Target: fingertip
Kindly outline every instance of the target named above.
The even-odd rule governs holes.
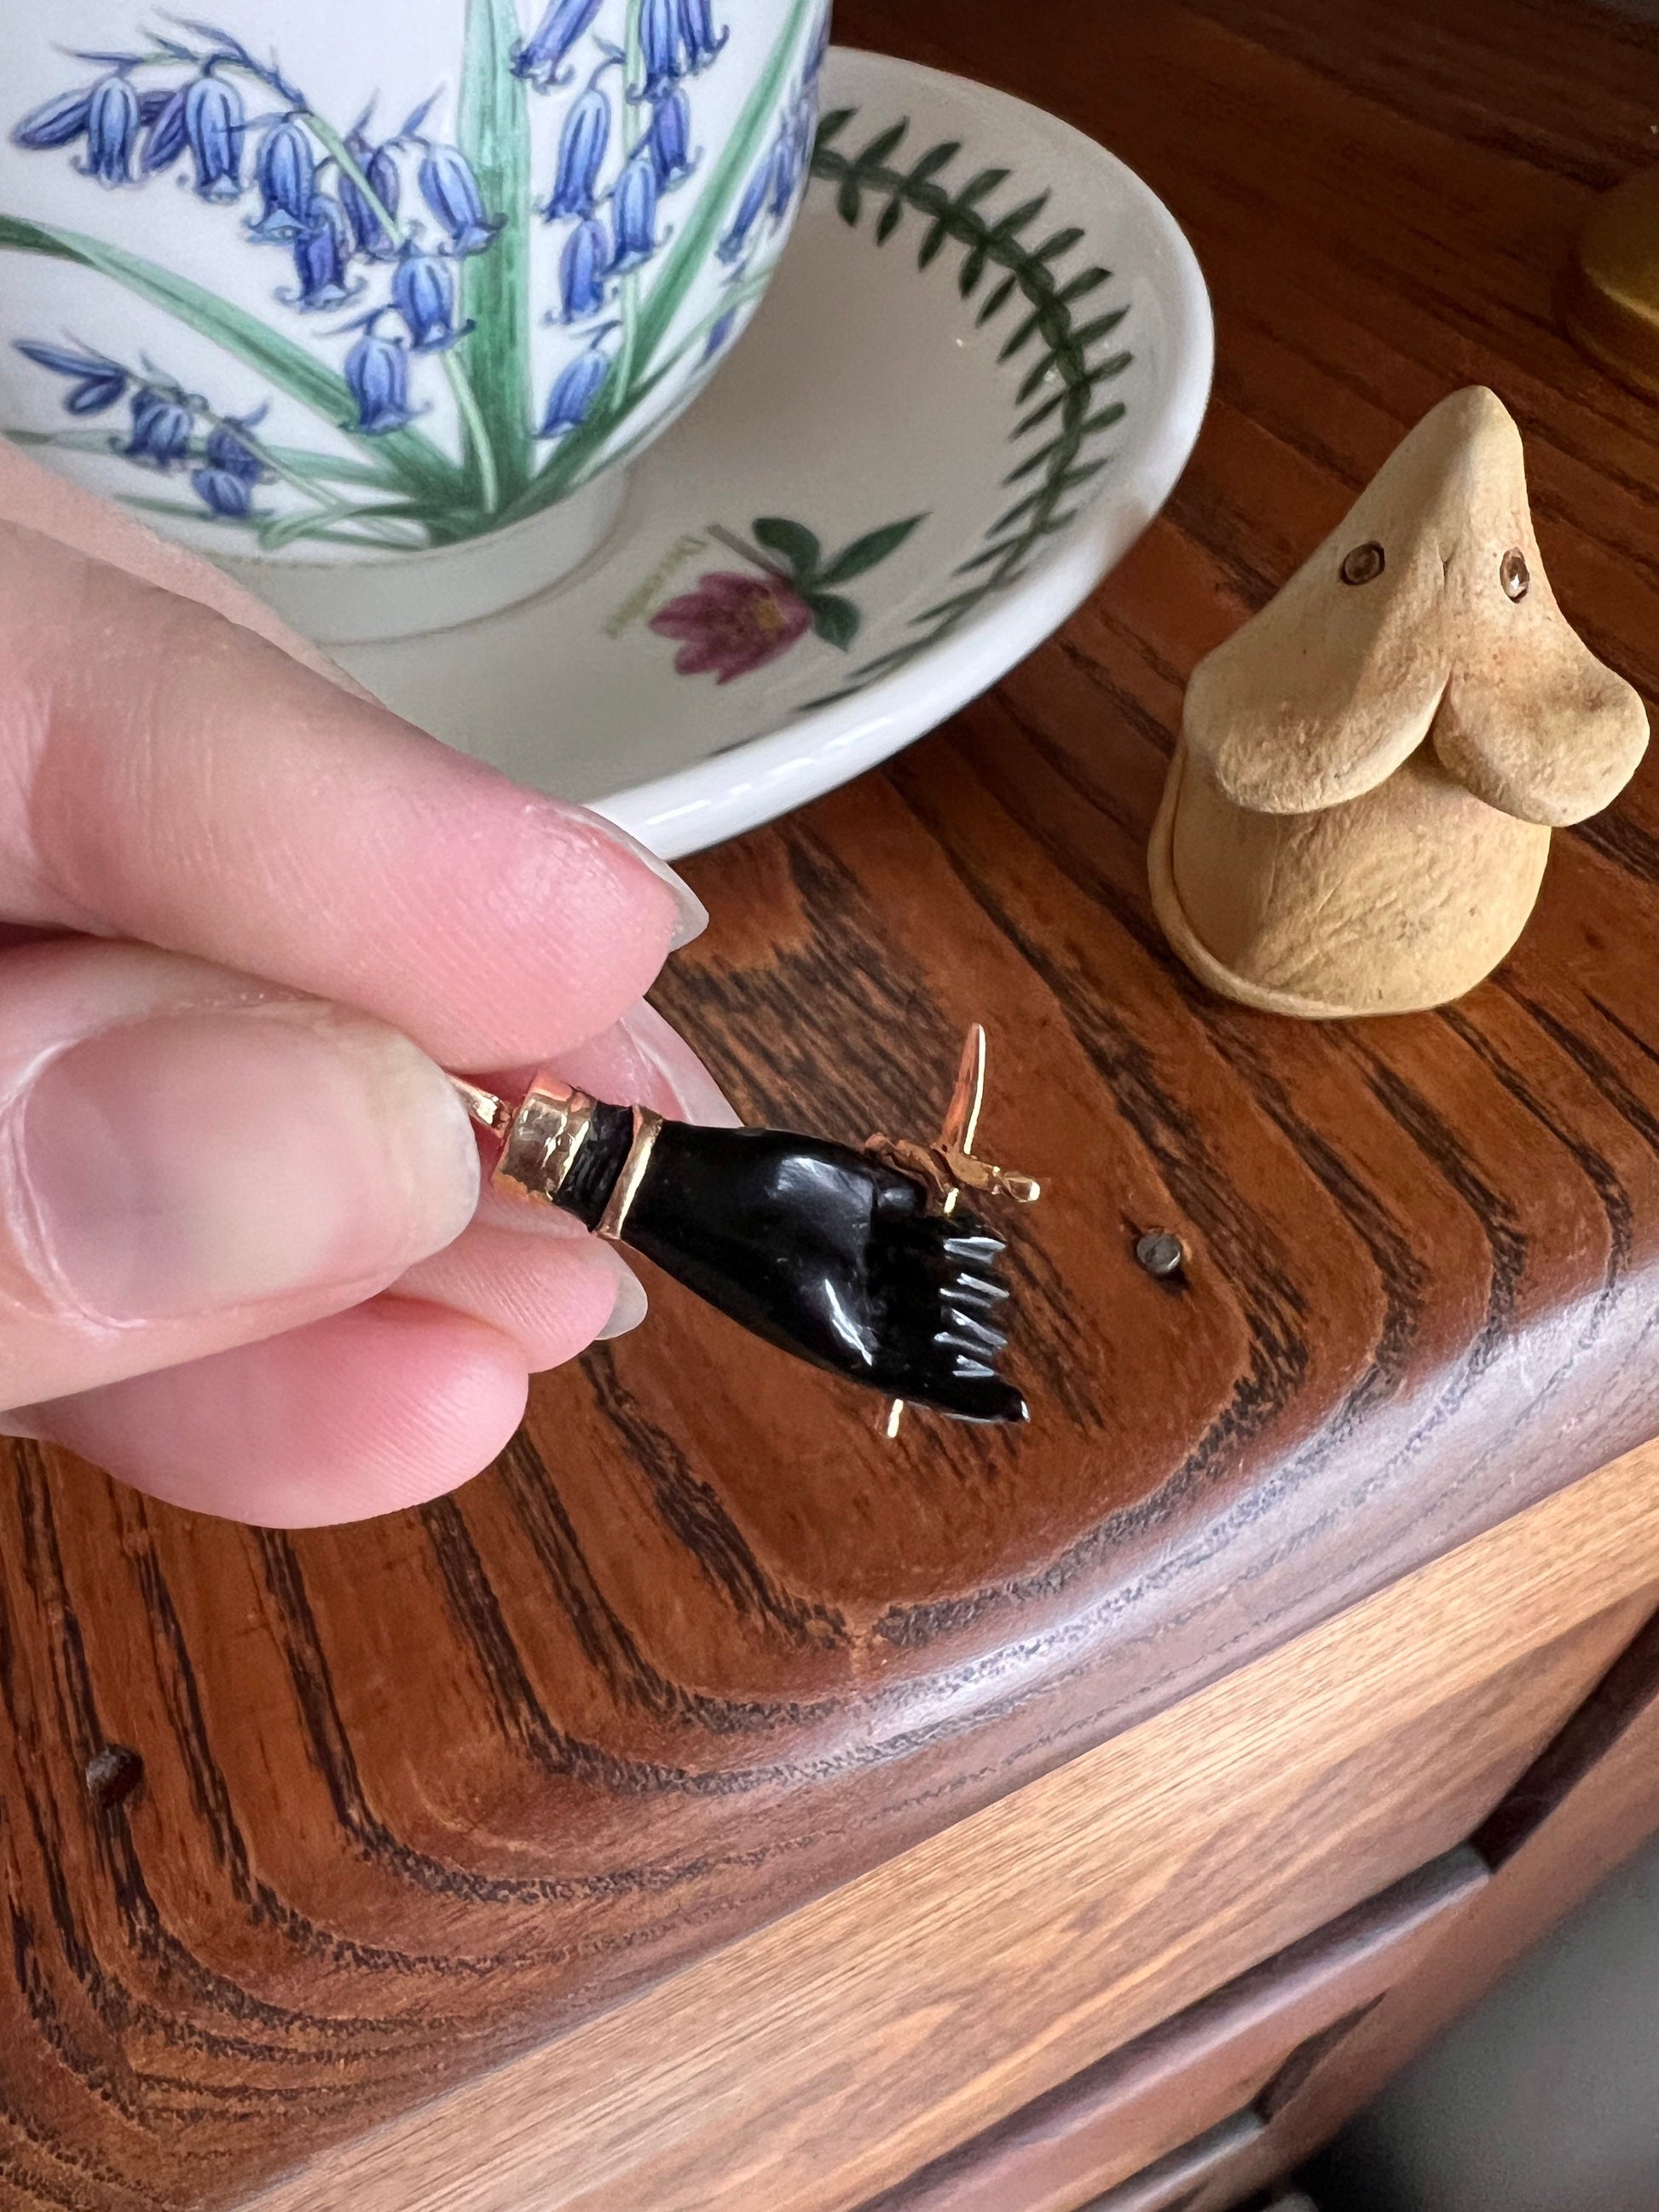
[[[177,1506],[260,1526],[296,1528],[345,1523],[409,1508],[457,1488],[489,1465],[510,1440],[525,1411],[529,1375],[521,1348],[501,1332],[467,1315],[388,1295],[277,1338],[27,1410],[46,1437],[138,1488]]]

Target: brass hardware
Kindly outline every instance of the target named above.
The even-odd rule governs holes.
[[[1594,204],[1561,281],[1559,310],[1569,337],[1607,369],[1649,395],[1659,394],[1659,167],[1650,166],[1632,175]]]
[[[633,1202],[647,1171],[658,1136],[663,1126],[662,1115],[637,1105],[633,1108],[634,1135],[628,1155],[594,1233],[613,1242],[620,1239]]]
[[[477,1123],[501,1139],[501,1149],[491,1176],[492,1185],[515,1198],[537,1204],[553,1204],[587,1136],[595,1109],[595,1100],[544,1070],[538,1072],[517,1108],[457,1076],[449,1079]]]

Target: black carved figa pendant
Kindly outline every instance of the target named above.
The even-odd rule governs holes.
[[[997,1273],[1005,1244],[961,1203],[965,1190],[1030,1202],[1038,1187],[974,1157],[972,1148],[984,1082],[985,1034],[976,1026],[970,1035],[944,1130],[929,1147],[873,1138],[862,1148],[779,1130],[706,1128],[597,1101],[549,1076],[539,1077],[516,1108],[461,1084],[473,1114],[502,1139],[494,1181],[520,1196],[569,1212],[590,1228],[638,1251],[749,1331],[799,1358],[880,1392],[896,1404],[913,1403],[972,1422],[1012,1422],[1028,1418],[1024,1396],[997,1371],[1007,1340],[1000,1322],[1008,1294]]]

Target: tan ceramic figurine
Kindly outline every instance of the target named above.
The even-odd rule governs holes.
[[[1155,908],[1168,938],[1188,967],[1218,992],[1261,1008],[1312,1018],[1403,1012],[1453,1000],[1486,975],[1517,939],[1536,900],[1553,825],[1577,822],[1606,805],[1632,775],[1647,742],[1647,715],[1633,688],[1594,658],[1561,615],[1540,563],[1528,509],[1520,435],[1492,392],[1471,387],[1436,406],[1397,448],[1338,528],[1264,609],[1194,670],[1149,859]]]

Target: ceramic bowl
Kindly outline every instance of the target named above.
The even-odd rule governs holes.
[[[216,557],[320,642],[411,635],[492,612],[550,584],[592,552],[621,507],[623,465],[665,428],[711,375],[764,290],[798,206],[810,155],[827,29],[823,0],[199,0],[211,16],[192,21],[137,0],[0,0],[9,136],[0,151],[0,403],[4,427],[57,465]]]

